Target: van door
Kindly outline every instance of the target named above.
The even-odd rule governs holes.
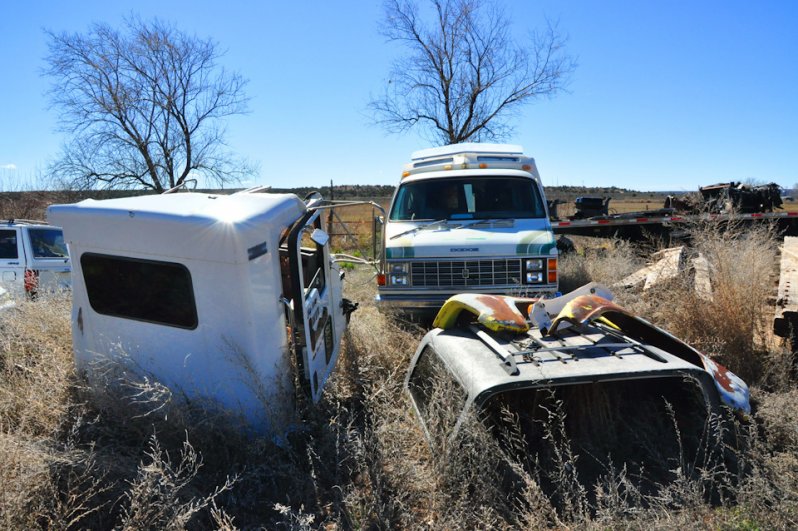
[[[320,211],[309,213],[293,227],[288,236],[287,248],[291,275],[293,323],[292,327],[294,351],[303,387],[314,402],[319,400],[325,383],[335,365],[340,349],[342,327],[336,325],[335,319],[342,319],[340,295],[330,281],[330,255],[327,235],[322,228],[322,217]]]
[[[28,269],[35,271],[37,276],[37,289],[41,292],[51,292],[65,290],[71,288],[71,267],[67,247],[64,241],[62,229],[57,227],[36,227],[32,226],[22,229],[27,231],[27,242],[30,248],[26,250],[26,255],[29,259]]]
[[[24,294],[24,275],[25,268],[23,251],[21,247],[20,229],[16,227],[0,227],[0,286],[12,293],[16,295],[20,295]]]

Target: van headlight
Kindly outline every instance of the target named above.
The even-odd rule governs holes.
[[[543,260],[539,258],[534,259],[526,259],[525,261],[526,271],[539,270],[543,270]]]
[[[409,275],[409,263],[403,262],[389,264],[389,284],[395,286],[407,286],[410,284]]]
[[[524,260],[524,276],[525,284],[540,284],[544,282],[544,277],[545,271],[544,260],[541,258],[528,258]]]
[[[526,272],[526,284],[543,283],[543,272]]]

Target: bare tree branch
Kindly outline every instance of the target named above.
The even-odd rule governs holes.
[[[70,188],[121,188],[138,187],[160,191],[182,184],[191,175],[217,185],[238,181],[253,170],[225,149],[223,118],[246,112],[245,80],[238,73],[230,73],[217,66],[220,53],[215,42],[183,33],[171,25],[156,21],[145,22],[133,17],[125,22],[123,33],[105,24],[95,24],[84,34],[46,32],[50,39],[46,74],[52,78],[51,106],[60,110],[60,128],[71,136],[59,159],[51,165],[50,172],[58,182]]]
[[[422,22],[419,5],[413,0],[386,0],[383,33],[389,40],[401,43],[406,47],[408,54],[394,62],[388,86],[383,96],[369,103],[375,121],[390,132],[399,133],[417,128],[432,141],[441,144],[501,139],[512,133],[511,120],[522,106],[544,96],[552,96],[561,91],[576,63],[564,53],[565,39],[559,35],[556,26],[548,24],[545,31],[533,34],[529,42],[522,47],[511,39],[508,20],[491,0],[428,0],[433,22],[428,25]]]

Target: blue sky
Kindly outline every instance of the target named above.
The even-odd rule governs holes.
[[[579,61],[567,93],[524,107],[510,142],[520,144],[536,159],[544,184],[616,186],[645,190],[694,190],[700,185],[723,181],[755,179],[792,186],[798,182],[798,1],[620,1],[508,0],[503,2],[519,36],[543,24],[546,17],[559,21],[559,29],[569,36],[568,51]],[[0,189],[18,189],[31,183],[57,154],[63,137],[55,131],[58,112],[47,109],[47,79],[41,76],[47,41],[42,29],[84,31],[93,20],[117,24],[130,12],[174,22],[184,31],[215,39],[227,52],[221,63],[249,78],[250,113],[228,121],[228,143],[234,151],[259,164],[260,174],[249,183],[277,186],[322,186],[334,180],[336,184],[395,184],[411,151],[429,146],[419,134],[389,135],[369,123],[366,106],[371,96],[380,93],[399,49],[377,32],[382,10],[380,2],[333,2],[317,0],[294,2],[119,1],[7,2],[0,4]]]

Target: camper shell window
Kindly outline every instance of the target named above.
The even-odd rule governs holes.
[[[80,261],[89,301],[93,309],[100,314],[188,329],[196,329],[198,322],[196,307],[191,276],[187,268],[182,264],[89,253],[81,255]]]

